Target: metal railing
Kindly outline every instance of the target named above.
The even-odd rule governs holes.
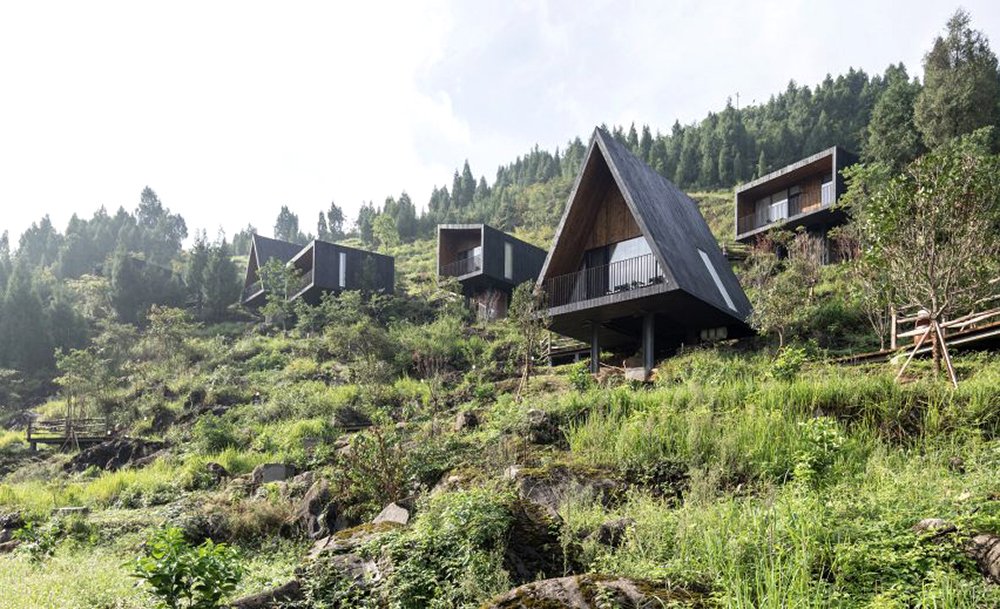
[[[834,202],[834,182],[830,181],[821,185],[821,205],[825,206],[830,205]]]
[[[652,253],[555,277],[546,282],[545,289],[549,307],[556,307],[664,283],[665,277],[657,259]]]
[[[299,274],[290,279],[288,292],[286,297],[289,298],[296,295],[313,283],[314,268],[306,270],[299,269]]]
[[[804,194],[793,195],[782,201],[763,207],[751,213],[739,216],[737,220],[737,232],[741,234],[779,222],[788,218],[792,218],[806,211],[814,211],[818,208],[827,207],[834,203],[834,182],[829,182],[822,185],[819,201],[816,200],[815,191],[808,197]]]
[[[467,258],[451,262],[440,266],[439,271],[439,276],[457,277],[482,270],[482,256],[478,255]]]

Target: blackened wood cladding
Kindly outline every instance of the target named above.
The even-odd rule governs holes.
[[[620,192],[640,231],[647,239],[662,267],[668,288],[683,291],[719,311],[735,324],[743,324],[752,309],[740,284],[693,200],[633,155],[605,131],[596,129],[583,166],[555,236],[554,243],[539,280],[543,285],[546,279],[578,270],[583,249],[590,237],[587,233],[610,189],[615,188]],[[737,309],[730,309],[702,259],[699,250],[704,251]]]
[[[544,250],[484,224],[472,224],[470,225],[439,225],[438,230],[438,269],[454,261],[458,252],[478,245],[482,245],[482,267],[480,271],[463,276],[462,281],[467,283],[476,290],[487,289],[498,289],[508,293],[517,285],[526,281],[536,281],[546,255]],[[505,277],[505,244],[510,244],[512,251],[512,277]]]
[[[314,261],[313,266],[313,288],[330,291],[352,290],[393,292],[394,286],[394,259],[389,256],[316,240],[312,245]],[[340,253],[346,254],[345,264],[346,270],[345,285],[341,288],[340,273]]]

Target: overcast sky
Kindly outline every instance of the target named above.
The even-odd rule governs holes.
[[[596,124],[647,123],[666,132],[675,119],[691,123],[738,95],[742,106],[784,89],[790,79],[810,85],[855,66],[874,73],[899,60],[919,76],[921,58],[958,4],[930,0],[886,1],[706,1],[638,2],[614,1],[520,2],[516,1],[366,2],[48,2],[31,0],[0,3],[0,229],[16,235],[47,212],[61,231],[72,212],[88,217],[99,207],[135,209],[143,186],[150,185],[170,209],[183,215],[190,229],[225,230],[229,236],[250,222],[268,236],[281,204],[300,214],[304,230],[315,231],[315,216],[334,199],[352,220],[360,203],[407,191],[423,207],[434,185],[450,184],[452,173],[467,157],[475,174],[494,178],[496,167],[536,145],[553,150],[578,134],[585,139]],[[1000,1],[965,0],[974,22],[1000,48]]]

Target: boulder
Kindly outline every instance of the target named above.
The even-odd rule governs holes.
[[[0,512],[0,529],[8,529],[15,530],[24,526],[25,522],[20,512],[14,511],[10,512]]]
[[[408,510],[395,503],[390,503],[378,514],[372,522],[372,524],[377,524],[389,522],[404,525],[408,523],[410,515]]]
[[[280,603],[301,600],[303,595],[301,584],[298,579],[294,579],[280,586],[257,594],[244,597],[232,602],[230,606],[234,609],[268,609],[279,606]]]
[[[654,582],[588,574],[537,581],[515,588],[484,605],[484,609],[527,609],[541,607],[548,609],[601,609],[605,607],[615,607],[619,609],[657,609],[668,606],[699,605],[703,598],[703,593]]]
[[[9,553],[14,551],[17,547],[21,545],[21,540],[12,540],[0,544],[0,555]]]
[[[936,538],[944,536],[957,531],[957,527],[952,523],[942,519],[936,518],[925,518],[914,525],[910,530],[919,535],[928,535]]]
[[[295,475],[295,469],[292,465],[280,463],[266,463],[257,466],[253,471],[251,475],[251,481],[256,486],[263,484],[287,480]]]
[[[599,470],[580,470],[561,465],[556,465],[543,468],[520,468],[514,465],[505,471],[505,477],[514,480],[521,498],[539,505],[553,518],[558,518],[558,509],[567,498],[589,497],[596,500],[606,507],[612,505],[618,496],[624,492],[623,486]]]
[[[523,500],[515,503],[512,512],[512,523],[507,536],[507,543],[504,553],[504,567],[516,585],[529,582],[541,576],[552,577],[574,572],[577,568],[575,557],[578,553],[575,546],[564,548],[559,533],[561,519],[552,517],[537,505]]]
[[[966,554],[975,561],[981,573],[993,583],[1000,583],[1000,537],[990,534],[980,534],[965,543]]]
[[[462,411],[457,414],[453,428],[455,432],[468,431],[477,428],[480,422],[478,414],[473,411]]]
[[[527,410],[526,417],[526,437],[530,443],[540,445],[562,445],[566,442],[565,437],[553,416],[547,412],[535,409]]]
[[[295,522],[312,540],[327,535],[330,531],[331,526],[330,493],[328,481],[321,479],[313,483],[305,495],[299,502],[294,513]]]
[[[618,518],[602,523],[595,532],[591,534],[588,538],[600,544],[613,548],[620,546],[628,531],[635,526],[636,522],[630,518]]]
[[[372,423],[371,419],[364,413],[358,409],[350,406],[341,407],[333,416],[333,425],[339,428],[349,430],[355,430],[370,427]]]
[[[112,471],[120,469],[165,448],[166,444],[162,442],[145,440],[136,438],[116,438],[91,447],[80,452],[64,465],[64,470],[70,472],[81,472],[91,467]]]

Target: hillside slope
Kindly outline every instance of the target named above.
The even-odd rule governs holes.
[[[616,576],[647,594],[685,606],[728,607],[996,606],[1000,596],[962,549],[975,534],[1000,532],[998,408],[1000,401],[1000,359],[976,355],[957,360],[963,383],[956,392],[927,379],[928,369],[918,367],[904,385],[894,384],[888,367],[846,368],[816,360],[798,370],[795,361],[720,349],[696,350],[660,364],[655,387],[635,387],[612,375],[597,383],[578,365],[542,371],[519,402],[516,397],[515,337],[506,326],[468,327],[444,296],[425,325],[402,322],[398,302],[368,308],[347,298],[318,331],[264,334],[249,326],[175,327],[173,334],[150,330],[134,345],[130,378],[105,397],[119,405],[114,414],[132,437],[165,442],[166,450],[113,472],[52,451],[30,455],[19,431],[0,436],[0,512],[34,524],[21,548],[0,558],[0,607],[149,607],[150,592],[129,577],[127,565],[153,530],[178,525],[193,542],[209,537],[238,547],[246,574],[233,597],[261,592],[298,577],[301,598],[275,607],[475,607],[519,584],[546,577],[600,572],[571,582],[601,598],[614,597]],[[910,527],[929,517],[945,519],[957,528],[947,535],[915,534]],[[407,512],[407,524],[367,524],[393,501]],[[297,472],[288,479],[263,483],[258,465],[285,463]],[[512,592],[500,606],[522,606],[556,584]],[[90,515],[51,516],[53,508],[86,506]],[[53,400],[39,411],[58,415],[65,405]],[[317,539],[322,539],[319,558],[306,558]]]

